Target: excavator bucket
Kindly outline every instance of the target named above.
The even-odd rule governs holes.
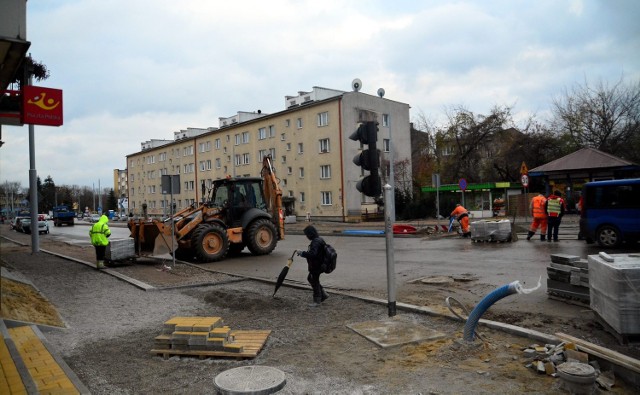
[[[162,233],[160,233],[155,239],[153,251],[152,255],[156,256],[171,253],[178,247],[178,243],[176,239],[170,235],[168,236]]]

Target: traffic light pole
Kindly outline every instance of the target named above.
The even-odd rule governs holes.
[[[388,296],[388,314],[390,318],[396,315],[396,292],[395,269],[394,257],[393,236],[393,225],[394,209],[392,204],[386,204],[392,201],[391,200],[393,196],[393,187],[387,183],[383,188],[385,205],[384,204],[385,227],[386,248],[387,262],[387,274]]]

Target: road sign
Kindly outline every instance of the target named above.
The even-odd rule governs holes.
[[[525,174],[521,176],[521,182],[523,186],[524,187],[528,187],[529,182],[528,175]]]
[[[523,161],[521,166],[520,173],[522,175],[527,175],[528,173],[528,169],[525,162]]]
[[[459,186],[462,191],[465,191],[467,187],[467,183],[466,179],[462,178],[459,181]]]

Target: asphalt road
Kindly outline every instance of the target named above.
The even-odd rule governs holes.
[[[561,240],[556,243],[541,242],[538,236],[528,242],[523,233],[517,242],[505,243],[475,243],[457,236],[439,237],[396,237],[393,242],[394,252],[393,271],[395,275],[396,290],[411,281],[429,276],[471,276],[486,289],[492,289],[517,280],[527,288],[535,287],[542,278],[542,286],[538,291],[506,303],[527,303],[546,313],[568,314],[560,309],[549,311],[546,289],[547,268],[550,262],[550,255],[557,253],[575,255],[585,258],[602,250],[596,244],[588,245],[583,241],[577,239],[577,225],[568,220],[561,230]],[[388,295],[387,258],[385,237],[360,237],[325,234],[323,238],[337,249],[339,255],[337,272],[322,277],[323,286],[330,288],[360,292]],[[240,256],[218,262],[201,264],[205,268],[228,273],[274,280],[294,250],[307,249],[308,240],[301,234],[289,234],[278,245],[271,255],[260,257],[251,256],[246,249]],[[78,244],[88,244],[88,223],[80,223],[72,227],[52,227],[50,237]],[[306,284],[307,266],[305,259],[296,256],[286,280]],[[129,233],[125,223],[111,223],[112,239],[127,238]],[[608,252],[622,253],[631,252],[628,248]],[[508,304],[505,308],[519,308]]]

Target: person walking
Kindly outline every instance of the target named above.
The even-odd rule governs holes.
[[[323,272],[321,267],[323,263],[325,241],[319,235],[315,227],[311,225],[309,225],[304,228],[303,232],[310,241],[307,251],[297,251],[297,255],[307,259],[309,273],[307,279],[313,290],[313,302],[308,306],[313,307],[317,307],[328,298],[328,294],[324,290],[320,282],[320,276]]]
[[[469,214],[467,210],[460,204],[456,204],[455,209],[451,212],[450,217],[456,218],[460,224],[462,229],[462,237],[468,237],[472,234],[469,229]]]
[[[547,241],[551,242],[553,235],[553,241],[557,243],[559,228],[562,217],[566,211],[566,205],[561,196],[561,192],[557,190],[546,199],[545,207],[545,211],[548,216],[548,222]]]
[[[91,242],[95,249],[96,255],[96,269],[102,269],[105,267],[104,264],[106,248],[109,244],[109,239],[111,232],[108,226],[108,217],[103,214],[99,219],[90,229],[89,235],[90,233]]]
[[[540,240],[543,241],[545,240],[545,236],[547,232],[547,216],[545,208],[546,199],[542,193],[538,193],[531,201],[530,206],[531,213],[533,219],[527,236],[527,240],[531,240],[532,236],[534,236],[538,228],[540,228]]]

